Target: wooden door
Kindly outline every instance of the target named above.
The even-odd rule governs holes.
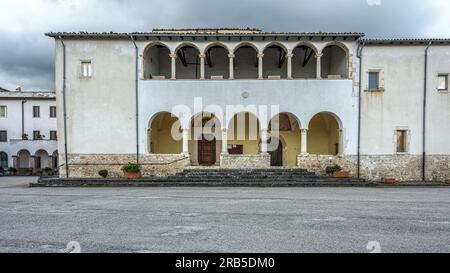
[[[282,143],[279,139],[279,144],[276,150],[268,152],[271,156],[271,166],[276,167],[282,167],[283,165],[283,148]]]
[[[203,137],[203,139],[198,142],[198,160],[200,165],[205,166],[210,166],[215,165],[216,161],[216,139],[212,140],[213,141],[207,140]]]

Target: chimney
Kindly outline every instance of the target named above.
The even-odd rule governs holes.
[[[20,92],[22,92],[22,87],[21,86],[17,86],[15,90],[15,91]]]

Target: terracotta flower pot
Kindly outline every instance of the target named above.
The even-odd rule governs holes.
[[[396,184],[397,182],[397,180],[392,178],[382,178],[381,181],[381,183],[386,184]]]
[[[333,178],[348,178],[350,177],[350,173],[348,172],[341,171],[337,172],[334,172],[332,175]]]
[[[124,172],[124,178],[129,179],[135,179],[142,178],[142,174],[140,172],[136,173],[134,173]]]

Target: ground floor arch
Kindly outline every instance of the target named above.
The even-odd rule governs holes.
[[[233,154],[254,155],[259,154],[261,150],[261,126],[258,118],[254,114],[247,112],[242,112],[237,114],[233,117],[228,125],[228,129],[227,136],[228,143],[229,153]]]
[[[157,114],[151,119],[149,123],[148,136],[148,149],[149,153],[154,154],[182,154],[182,129],[180,120],[175,116],[168,112],[162,112]]]
[[[203,112],[194,116],[191,121],[189,148],[191,156],[192,165],[208,166],[212,166],[220,164],[220,159],[222,139],[221,135],[222,127],[218,118],[214,114]]]
[[[309,124],[308,137],[308,153],[318,155],[338,155],[343,153],[342,140],[342,126],[340,121],[338,117],[331,113],[327,112],[323,112],[315,115],[311,120]]]
[[[280,113],[271,119],[269,126],[270,134],[271,138],[268,144],[268,151],[272,156],[277,158],[276,160],[272,158],[271,163],[276,166],[295,167],[297,164],[297,156],[301,153],[302,131],[301,125],[297,117],[291,113]],[[280,161],[281,158],[281,165]]]
[[[49,156],[48,152],[44,150],[39,150],[35,153],[34,158],[34,166],[30,166],[34,169],[39,170],[49,168],[51,168],[51,159]]]
[[[6,169],[8,166],[8,155],[7,153],[2,151],[1,153],[0,151],[0,167],[3,167],[1,168]]]
[[[27,150],[22,150],[18,152],[17,159],[18,160],[17,167],[20,169],[27,169],[31,168],[31,155],[29,151]]]

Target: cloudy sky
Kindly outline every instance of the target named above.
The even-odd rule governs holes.
[[[148,31],[154,28],[201,27],[254,27],[261,28],[265,31],[350,31],[365,32],[367,36],[372,38],[383,37],[450,37],[450,0],[267,0],[47,0],[0,0],[0,86],[9,89],[14,89],[18,84],[27,90],[54,90],[54,49],[53,40],[43,34],[52,31],[110,31],[121,32]]]

